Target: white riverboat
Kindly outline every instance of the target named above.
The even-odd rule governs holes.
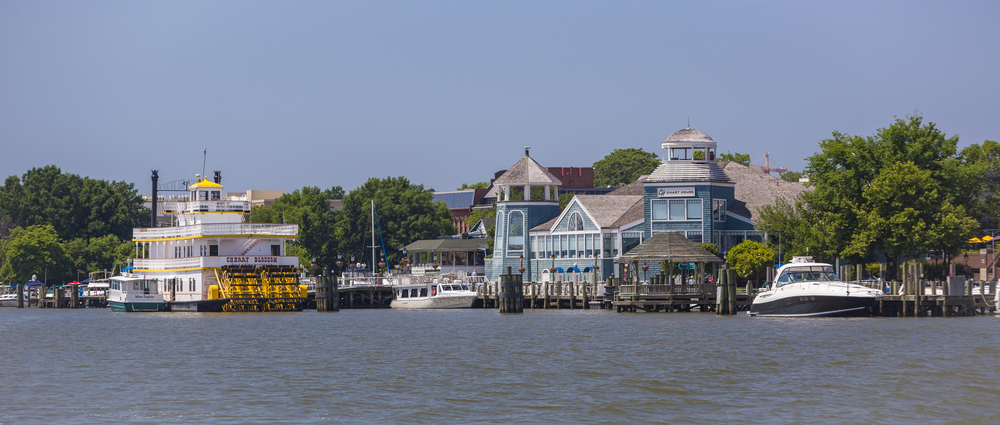
[[[304,290],[298,283],[298,257],[287,253],[285,245],[298,237],[298,225],[251,223],[245,218],[250,214],[250,203],[243,198],[226,199],[221,182],[221,172],[216,172],[214,182],[197,176],[198,182],[189,186],[189,197],[183,202],[164,202],[163,213],[172,216],[173,225],[168,227],[134,228],[133,235],[137,256],[130,274],[155,280],[169,311],[275,311],[300,310],[306,299]]]
[[[391,285],[395,291],[395,297],[390,304],[391,309],[447,309],[470,308],[477,297],[477,293],[466,283],[460,280],[452,281],[444,279],[440,282],[435,279],[430,281],[415,283]]]
[[[749,316],[808,317],[847,317],[870,316],[872,308],[883,293],[880,290],[840,281],[830,264],[814,262],[812,257],[794,257],[790,263],[781,266],[777,271],[777,279],[755,297],[748,312]]]
[[[158,312],[165,311],[166,305],[163,298],[163,294],[158,291],[158,285],[155,279],[125,276],[115,276],[110,279],[108,297],[108,304],[112,311],[125,312]]]

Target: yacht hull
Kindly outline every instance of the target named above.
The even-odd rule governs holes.
[[[800,317],[866,317],[872,315],[872,308],[879,299],[874,296],[850,295],[802,295],[800,296],[787,296],[763,302],[754,301],[749,311],[749,316]]]
[[[109,306],[111,311],[124,312],[161,312],[166,310],[166,303],[162,302],[129,302],[109,301]]]
[[[434,297],[394,299],[389,306],[394,309],[450,309],[471,308],[473,303],[477,297],[473,295],[467,296],[448,296],[444,297],[440,296]]]

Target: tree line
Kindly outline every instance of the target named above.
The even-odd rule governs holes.
[[[132,228],[150,221],[149,211],[143,208],[143,200],[132,183],[98,180],[62,172],[58,167],[51,165],[29,170],[21,176],[9,176],[0,190],[0,281],[11,284],[28,281],[36,273],[38,278],[61,283],[84,277],[91,271],[110,270],[130,256],[133,251],[131,240]]]

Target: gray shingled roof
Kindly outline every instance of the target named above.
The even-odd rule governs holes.
[[[527,156],[525,156],[498,178],[494,180],[493,185],[522,185],[526,184],[537,185],[554,185],[559,186],[562,184],[559,179],[531,158]]]
[[[644,218],[643,201],[643,195],[608,195],[576,195],[575,199],[590,215],[600,228],[614,228]],[[549,231],[557,221],[558,216],[552,219],[534,227],[529,231]]]
[[[705,263],[714,262],[719,263],[724,262],[718,256],[714,255],[679,233],[670,231],[657,233],[628,252],[615,259],[614,263],[630,263],[634,261],[641,263],[656,263],[667,261],[676,263],[683,262],[698,262]]]
[[[735,192],[736,204],[727,206],[727,211],[755,220],[758,218],[758,209],[763,206],[775,204],[778,198],[784,198],[788,203],[793,203],[797,195],[809,189],[802,183],[785,181],[779,178],[730,161],[723,164],[725,172],[736,183]]]
[[[615,223],[617,222],[637,204],[641,207],[643,199],[642,195],[576,195],[577,201],[591,216],[599,227],[604,228],[614,227]]]
[[[646,179],[646,182],[726,182],[731,181],[719,163],[715,162],[710,162],[665,161]]]
[[[647,175],[643,175],[638,178],[636,182],[631,183],[621,187],[613,191],[608,193],[607,195],[644,195],[644,186],[643,184],[649,176]]]
[[[485,239],[480,238],[464,239],[449,238],[449,239],[418,240],[404,247],[410,252],[441,251],[473,251],[485,249],[486,245]]]
[[[691,142],[698,143],[714,143],[714,140],[705,133],[695,129],[687,128],[675,132],[669,136],[663,143],[687,143]]]

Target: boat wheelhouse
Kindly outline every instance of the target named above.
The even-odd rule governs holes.
[[[163,294],[159,292],[159,286],[156,279],[139,277],[117,276],[111,278],[109,282],[108,303],[112,311],[127,312],[161,312],[166,310],[166,304],[163,298]]]
[[[250,201],[226,198],[221,181],[221,172],[216,172],[214,182],[198,177],[198,182],[189,186],[189,195],[186,201],[164,203],[164,213],[173,217],[173,227],[133,228],[133,240],[136,246],[136,258],[131,275],[142,275],[155,280],[171,311],[273,311],[300,310],[305,298],[298,282],[298,257],[288,254],[286,245],[297,238],[298,226],[294,224],[249,223]]]

